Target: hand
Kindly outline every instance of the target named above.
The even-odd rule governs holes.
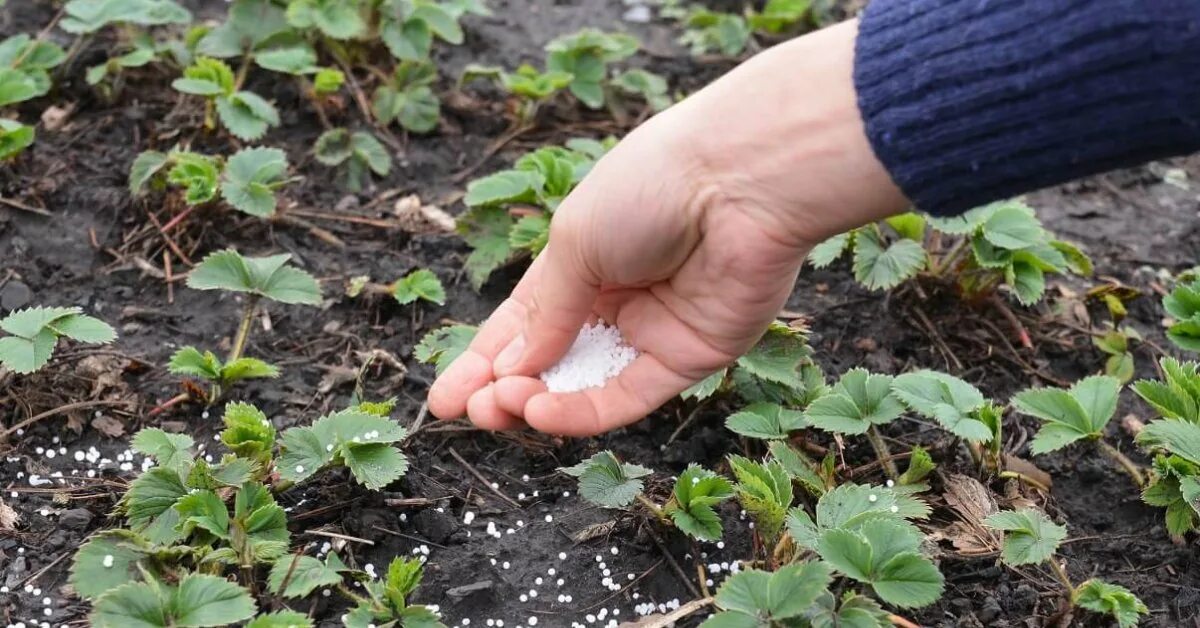
[[[537,258],[506,301],[489,317],[468,349],[435,382],[429,393],[429,408],[436,417],[453,418],[467,414],[478,427],[496,430],[528,426],[550,433],[577,436],[596,434],[632,423],[750,349],[787,299],[808,249],[825,238],[904,208],[904,200],[871,153],[859,118],[850,77],[855,24],[851,22],[784,44],[762,54],[632,132],[601,160],[553,214],[549,246]],[[599,318],[616,325],[640,356],[606,386],[573,393],[549,393],[537,375],[565,354],[583,323]]]

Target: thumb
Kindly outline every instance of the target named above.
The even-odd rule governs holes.
[[[521,332],[498,355],[494,364],[495,377],[515,375],[535,376],[558,361],[566,352],[574,341],[581,327],[589,318],[599,291],[599,282],[591,278],[578,258],[578,251],[569,236],[556,239],[543,250],[535,264],[539,266],[534,284],[524,300],[525,316]]]

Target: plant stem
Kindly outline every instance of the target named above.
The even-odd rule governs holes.
[[[1049,563],[1057,579],[1066,587],[1068,597],[1073,593],[1074,587],[1067,573],[1063,567],[1059,562],[1057,555],[1050,557]]]
[[[899,475],[898,470],[891,456],[890,451],[885,441],[875,425],[871,425],[867,432],[867,436],[886,475],[891,479],[896,479]]]
[[[226,362],[231,362],[240,358],[244,352],[258,302],[258,295],[253,295],[248,298],[244,312],[236,334],[232,348]]]
[[[942,278],[945,274],[957,260],[961,253],[965,248],[968,239],[965,236],[960,238],[946,254],[942,258],[942,262],[934,268],[934,275]]]
[[[999,477],[1005,479],[1016,479],[1021,482],[1025,483],[1047,493],[1050,493],[1050,488],[1043,483],[1027,475],[1022,474],[1018,472],[1009,470],[1006,470],[999,473]]]
[[[1106,455],[1120,466],[1134,481],[1136,485],[1140,488],[1144,487],[1146,480],[1139,466],[1114,447],[1107,443],[1102,437],[1095,441],[1100,451]]]
[[[638,494],[635,498],[640,503],[653,513],[659,520],[665,523],[670,521],[668,517],[661,507],[660,507],[642,494]]]

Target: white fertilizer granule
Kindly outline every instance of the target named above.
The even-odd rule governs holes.
[[[617,327],[606,326],[603,320],[599,320],[596,325],[584,325],[575,341],[560,361],[540,375],[550,392],[574,392],[593,387],[601,387],[610,379],[616,376],[639,355],[634,348],[624,343]]]

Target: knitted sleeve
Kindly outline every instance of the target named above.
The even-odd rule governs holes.
[[[859,105],[873,149],[896,183],[918,208],[936,215],[955,214],[985,203],[1095,173],[1200,149],[1200,0],[873,0],[861,17],[854,72]]]

